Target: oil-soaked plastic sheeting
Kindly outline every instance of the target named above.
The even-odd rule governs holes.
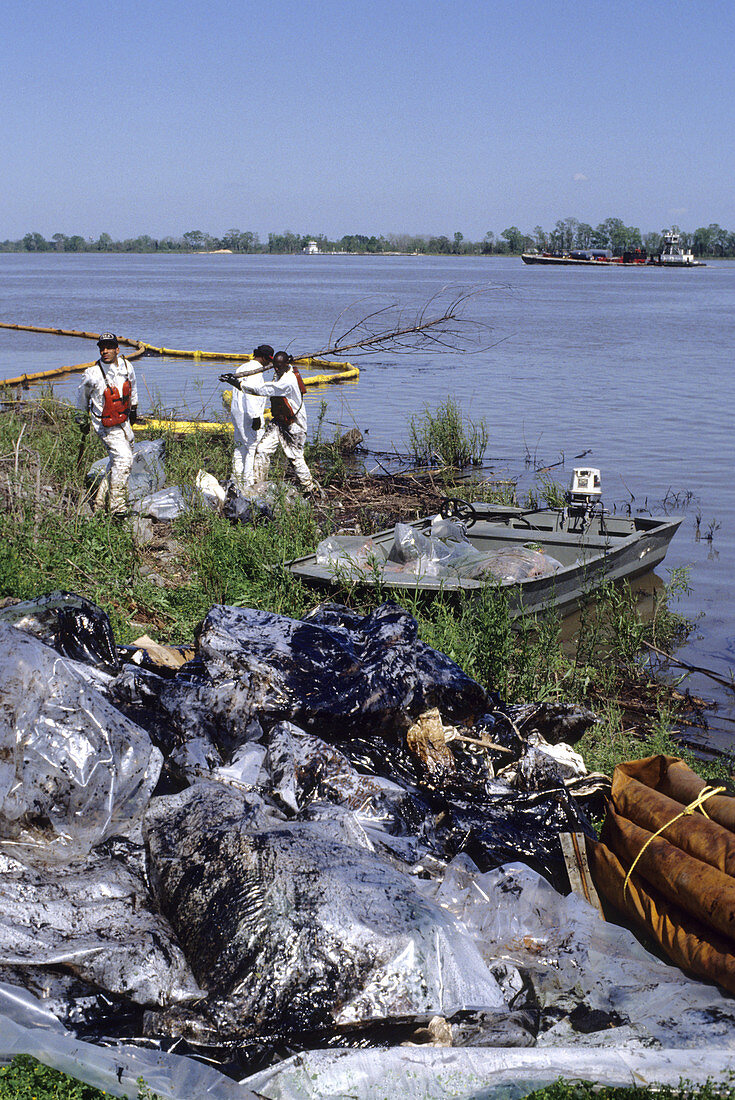
[[[139,1096],[138,1080],[142,1077],[152,1091],[165,1100],[255,1100],[255,1095],[245,1086],[234,1082],[199,1062],[172,1054],[125,1045],[98,1046],[75,1039],[40,1002],[24,991],[0,982],[0,1060],[8,1061],[20,1054],[29,1055],[112,1096],[134,1098]]]
[[[445,1049],[404,1047],[385,1050],[319,1050],[296,1055],[284,1062],[250,1077],[246,1082],[258,1096],[272,1100],[344,1100],[345,1096],[365,1100],[384,1100],[388,1096],[398,1095],[404,1100],[518,1100],[531,1092],[554,1083],[560,1078],[589,1081],[606,1087],[678,1086],[682,1079],[704,1084],[708,1078],[726,1081],[735,1068],[735,1057],[731,1052],[718,1050],[686,1051],[675,1049],[645,1050],[587,1050],[575,1048],[541,1049]]]
[[[234,1028],[233,1038],[272,1033],[293,1036],[323,1028],[452,1014],[465,1008],[506,1009],[501,992],[478,950],[451,915],[420,893],[415,880],[366,847],[336,839],[334,827],[319,820],[281,823],[250,817],[247,797],[220,784],[203,782],[178,795],[153,800],[144,823],[152,883],[160,906],[172,924],[196,976],[220,1002],[212,1007],[225,1029]]]
[[[460,850],[469,855],[482,870],[521,858],[564,891],[568,890],[568,878],[559,839],[560,832],[590,830],[555,770],[538,772],[545,781],[551,773],[551,782],[529,790],[515,790],[501,779],[489,781],[486,770],[474,770],[470,761],[437,779],[427,774],[422,780],[420,764],[414,758],[415,770],[405,787],[389,779],[392,772],[405,778],[411,758],[400,771],[391,764],[400,751],[410,756],[398,746],[389,746],[379,738],[372,739],[373,759],[382,764],[383,776],[355,768],[348,759],[353,746],[342,741],[343,752],[290,723],[279,723],[267,736],[266,774],[259,780],[288,812],[299,814],[316,801],[358,810],[361,823],[375,842],[402,854],[405,860],[418,861],[429,851],[440,860],[450,859]]]
[[[460,787],[448,796],[445,820],[436,832],[447,858],[464,851],[484,871],[500,864],[521,859],[536,871],[546,876],[560,892],[568,892],[569,884],[559,837],[560,832],[591,832],[591,827],[563,786],[559,785],[548,790],[518,791],[510,789],[496,790],[491,797],[467,796]]]
[[[122,863],[118,852],[109,853],[97,850],[81,862],[69,866],[32,868],[0,852],[0,967],[36,972],[40,968],[60,968],[96,988],[143,1005],[160,1005],[196,999],[201,993],[167,922],[147,904],[148,892],[142,879]]]
[[[114,708],[92,685],[75,664],[23,631],[0,622],[0,839],[13,842],[13,855],[18,855],[21,849],[33,852],[44,863],[84,856],[92,846],[117,832],[126,833],[138,822],[158,779],[163,758],[146,733]]]
[[[62,654],[72,659],[111,673],[117,671],[119,665],[113,632],[107,616],[100,608],[76,594],[63,591],[57,591],[48,595],[29,601],[10,605],[0,610],[0,623],[8,623],[36,637]]]
[[[351,766],[346,756],[316,736],[306,733],[290,722],[278,723],[270,732],[265,762],[267,773],[261,781],[268,783],[270,791],[286,809],[296,814],[316,799],[360,810],[363,817],[382,816],[386,813],[388,803],[395,805],[403,804],[409,797],[404,789],[389,779],[361,774]]]
[[[417,622],[399,606],[387,602],[365,618],[334,604],[322,605],[302,621],[267,612],[222,606],[212,607],[203,624],[198,641],[198,670],[191,665],[162,687],[161,702],[183,732],[195,727],[207,732],[228,754],[240,742],[240,731],[254,715],[262,722],[290,720],[325,737],[400,728],[407,716],[415,716],[436,705],[446,718],[470,719],[488,709],[486,693],[448,658],[417,639]]]
[[[693,1048],[719,1046],[735,1052],[735,999],[723,995],[715,986],[696,981],[647,952],[629,930],[602,920],[596,910],[575,893],[563,898],[540,876],[524,864],[513,864],[479,875],[470,862],[459,858],[450,865],[441,882],[421,882],[422,891],[453,913],[472,936],[486,960],[495,967],[504,962],[507,971],[501,983],[513,1008],[535,1003],[541,1008],[541,1024],[536,1043],[546,1046],[584,1045],[622,1047],[659,1043],[664,1046]],[[514,969],[524,981],[513,980]],[[509,989],[514,986],[519,990],[514,998]]]

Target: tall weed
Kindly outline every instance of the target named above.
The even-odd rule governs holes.
[[[422,414],[411,417],[409,424],[409,453],[415,462],[461,468],[471,465],[481,465],[489,439],[485,419],[476,422],[464,417],[457,403],[450,395],[443,404],[439,404],[433,413],[427,405]]]

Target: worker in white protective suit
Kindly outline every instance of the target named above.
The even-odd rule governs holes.
[[[107,471],[96,492],[93,502],[94,509],[102,509],[109,502],[110,515],[121,516],[127,513],[127,484],[133,461],[133,446],[134,438],[131,426],[137,417],[138,394],[134,368],[119,352],[118,340],[114,333],[102,333],[98,341],[100,359],[84,372],[77,394],[77,419],[82,436],[88,434],[91,424],[108,452]]]
[[[254,476],[257,481],[264,480],[267,476],[271,457],[280,444],[302,487],[308,493],[316,492],[319,488],[303,458],[307,434],[307,418],[304,403],[305,386],[298,371],[293,365],[292,357],[286,351],[278,351],[272,360],[276,379],[256,387],[247,379],[240,385],[244,392],[270,397],[272,419],[258,444],[255,457]]]
[[[232,471],[232,480],[238,493],[244,493],[254,482],[253,470],[256,448],[264,433],[265,424],[264,417],[266,402],[266,396],[241,390],[237,384],[233,382],[231,409],[234,431],[234,445]],[[252,361],[241,363],[234,372],[235,380],[247,376],[247,384],[257,387],[266,382],[261,371],[251,373],[259,367],[264,368],[272,365],[274,350],[270,345],[262,344],[253,350]]]

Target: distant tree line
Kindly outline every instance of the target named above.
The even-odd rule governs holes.
[[[619,218],[609,218],[595,227],[571,217],[556,222],[551,231],[537,225],[529,235],[514,225],[497,234],[489,230],[480,241],[466,240],[461,232],[455,232],[452,237],[402,234],[374,235],[350,234],[333,241],[321,234],[269,233],[267,242],[261,242],[257,233],[232,228],[219,238],[199,230],[190,230],[179,237],[167,236],[159,239],[146,235],[115,242],[108,233],[101,233],[98,239],[56,233],[47,241],[39,232],[29,232],[20,240],[0,242],[0,252],[114,252],[119,253],[188,252],[209,252],[224,249],[237,253],[293,254],[303,252],[312,240],[321,252],[375,254],[395,253],[457,255],[517,255],[531,249],[560,250],[574,248],[609,248],[616,256],[635,248],[643,248],[651,255],[660,251],[664,231],[642,234],[637,227],[626,226]],[[682,244],[701,257],[735,257],[735,233],[712,224],[689,232],[679,230]]]

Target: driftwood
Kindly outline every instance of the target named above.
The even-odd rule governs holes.
[[[333,326],[328,345],[308,354],[312,358],[373,353],[377,351],[395,353],[413,352],[441,348],[457,352],[482,349],[483,337],[490,331],[488,323],[466,315],[469,305],[490,291],[490,287],[461,288],[444,287],[413,314],[393,303],[380,307],[354,321],[339,336],[334,337],[341,322],[345,324],[361,302],[354,303],[342,312]],[[392,323],[384,324],[390,318]]]

